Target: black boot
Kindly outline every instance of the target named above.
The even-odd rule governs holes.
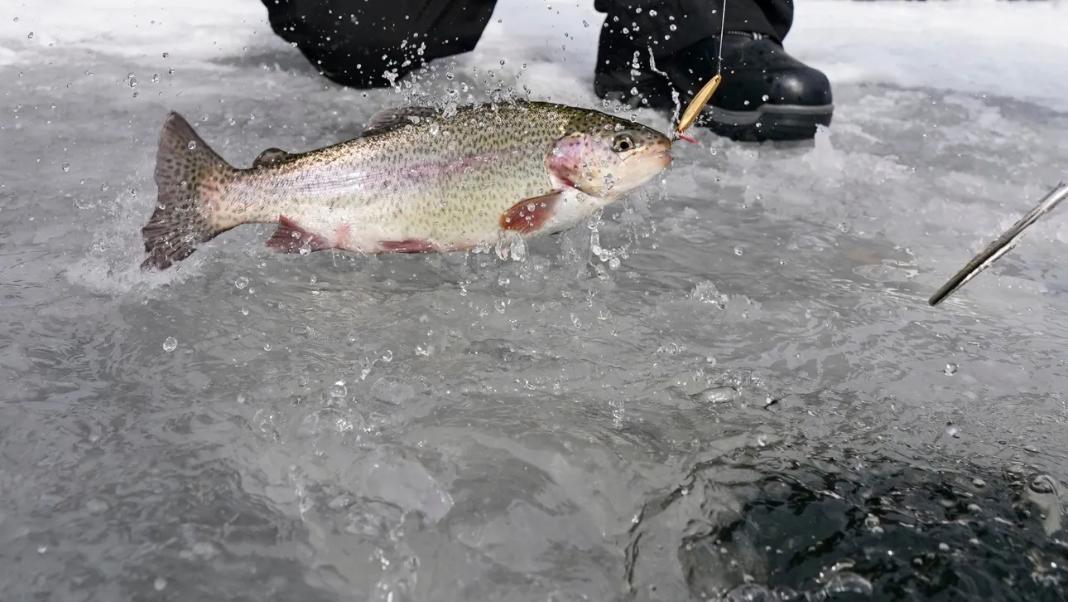
[[[777,41],[759,34],[729,31],[723,40],[723,81],[696,123],[731,139],[748,141],[805,139],[814,137],[817,125],[829,125],[833,111],[830,82],[823,73],[804,64],[787,54]],[[706,38],[669,56],[651,61],[649,51],[640,49],[624,34],[606,26],[602,31],[595,76],[595,90],[598,95],[636,106],[675,109],[674,91],[684,107],[694,95],[716,72],[717,38]]]

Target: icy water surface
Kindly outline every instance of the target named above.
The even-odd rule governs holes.
[[[358,257],[339,254],[274,256],[262,246],[271,228],[247,226],[215,239],[171,274],[141,274],[139,229],[153,207],[155,136],[167,110],[181,110],[224,157],[243,166],[269,145],[298,151],[353,137],[376,109],[420,99],[485,98],[495,89],[599,107],[589,90],[597,15],[587,6],[504,3],[478,52],[425,72],[415,87],[366,94],[329,85],[269,32],[259,4],[127,7],[115,1],[109,13],[20,3],[0,28],[0,496],[0,576],[5,600],[922,600],[1060,600],[1068,596],[1068,547],[1063,502],[1068,460],[1066,215],[1053,213],[1007,259],[936,310],[924,299],[977,249],[1028,208],[1068,169],[1068,116],[1055,22],[1068,16],[1059,6],[803,4],[794,38],[798,55],[827,67],[836,83],[836,122],[811,145],[737,145],[701,134],[702,146],[682,147],[663,180],[572,232],[528,245],[522,262],[481,255]],[[958,24],[969,19],[1000,24],[978,38]],[[942,35],[909,34],[921,18]],[[666,129],[664,116],[640,112],[638,119]]]

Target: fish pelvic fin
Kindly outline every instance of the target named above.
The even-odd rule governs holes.
[[[207,241],[233,226],[219,226],[225,216],[219,214],[225,182],[237,171],[228,164],[203,141],[184,118],[172,111],[164,122],[160,135],[155,172],[158,195],[156,209],[142,231],[147,257],[140,267],[146,270],[164,270],[193,253],[198,243]]]

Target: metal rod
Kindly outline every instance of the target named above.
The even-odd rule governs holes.
[[[1017,244],[1025,229],[1068,197],[1068,184],[1061,183],[1046,195],[1039,204],[971,260],[936,292],[928,301],[931,306],[937,305],[1009,251]]]

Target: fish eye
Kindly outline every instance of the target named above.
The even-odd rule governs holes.
[[[629,134],[621,133],[614,137],[612,145],[612,150],[615,152],[625,152],[635,148],[635,143],[633,139]]]

